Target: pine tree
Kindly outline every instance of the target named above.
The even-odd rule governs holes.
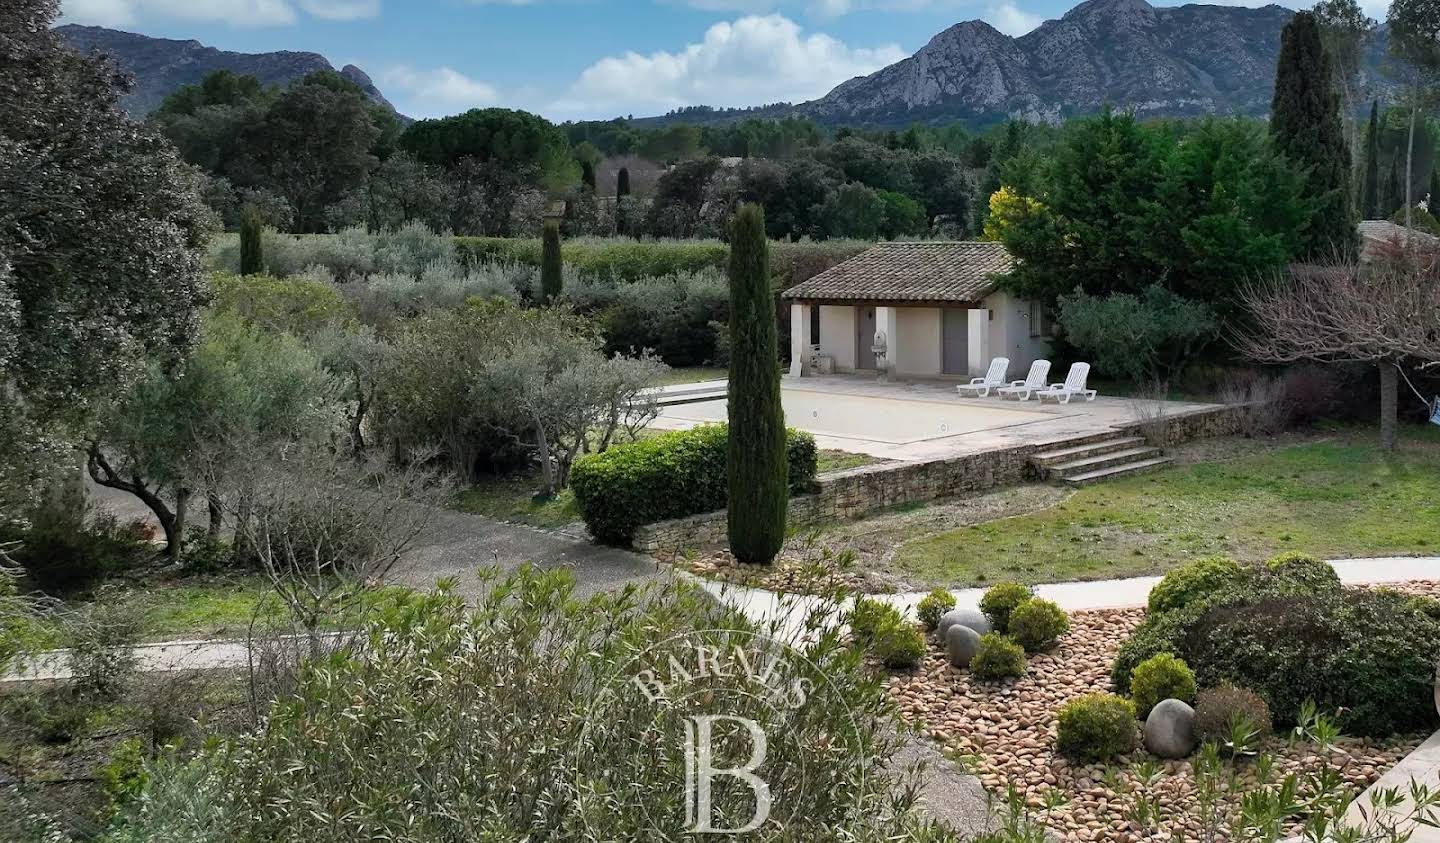
[[[1365,171],[1362,196],[1362,214],[1365,219],[1380,219],[1379,125],[1378,101],[1372,101],[1372,108],[1365,141]]]
[[[1311,12],[1298,12],[1283,29],[1270,127],[1272,141],[1277,151],[1308,172],[1306,197],[1315,212],[1305,241],[1300,250],[1302,256],[1314,258],[1330,257],[1337,251],[1351,255],[1358,245],[1349,152],[1346,144],[1330,62],[1323,47],[1319,24]]]
[[[547,219],[544,226],[541,267],[541,290],[544,303],[552,303],[561,294],[563,285],[563,262],[561,250],[560,229],[559,220]]]
[[[242,213],[240,227],[240,275],[254,275],[263,273],[264,269],[262,238],[262,225],[259,215],[251,208],[247,207]]]
[[[728,535],[732,554],[742,563],[767,564],[773,561],[784,541],[788,496],[785,425],[781,403],[776,321],[771,287],[763,208],[749,203],[740,208],[733,222],[729,268],[731,361],[729,377],[728,518]]]

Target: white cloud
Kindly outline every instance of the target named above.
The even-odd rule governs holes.
[[[494,105],[501,99],[498,89],[491,84],[471,78],[451,68],[418,69],[409,65],[392,65],[380,73],[380,86],[402,112],[418,117],[430,117],[448,115],[473,108]]]
[[[299,0],[300,7],[314,17],[329,20],[346,21],[377,17],[380,12],[381,0]]]
[[[749,16],[711,26],[699,43],[688,44],[682,51],[643,55],[633,52],[602,59],[584,70],[565,97],[550,109],[570,115],[598,115],[668,109],[683,105],[745,106],[778,101],[802,101],[822,96],[837,84],[855,76],[868,74],[906,57],[904,50],[892,44],[874,48],[855,48],[823,33],[804,35],[797,24],[781,15]]]
[[[1024,11],[1012,3],[1007,2],[991,7],[983,18],[1001,32],[1011,36],[1020,36],[1034,29],[1044,22],[1045,17]]]

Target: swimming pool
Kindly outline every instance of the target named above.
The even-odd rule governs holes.
[[[787,425],[821,436],[849,440],[899,445],[1054,419],[1054,411],[1014,409],[1014,403],[1002,405],[994,398],[995,407],[957,400],[953,402],[896,397],[890,398],[801,389],[782,389],[782,401]],[[726,420],[727,410],[724,398],[663,407],[656,427],[680,428]]]

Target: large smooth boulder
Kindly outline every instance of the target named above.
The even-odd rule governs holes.
[[[956,625],[961,625],[971,629],[980,635],[987,634],[993,630],[988,619],[978,608],[970,607],[960,607],[948,611],[941,617],[936,630],[942,638],[947,635],[949,629]]]
[[[960,624],[954,624],[945,632],[945,640],[947,655],[951,664],[958,668],[968,668],[980,645],[981,635],[970,627]]]
[[[1143,730],[1144,744],[1147,750],[1158,757],[1169,759],[1185,758],[1193,752],[1197,744],[1194,727],[1195,713],[1191,706],[1179,699],[1166,699],[1156,705],[1146,719]]]

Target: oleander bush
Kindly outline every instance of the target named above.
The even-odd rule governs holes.
[[[1017,605],[1010,614],[1008,626],[1009,634],[1029,653],[1038,653],[1053,646],[1071,629],[1068,615],[1054,602],[1040,598],[1032,598]]]
[[[628,545],[640,525],[725,509],[727,497],[727,425],[717,424],[664,434],[580,458],[571,470],[570,481],[581,516],[595,539],[613,545]],[[813,435],[790,429],[787,436],[787,462],[791,495],[808,491],[816,477],[818,456]]]
[[[1147,611],[1155,613],[1176,609],[1212,594],[1245,577],[1245,569],[1235,560],[1221,556],[1213,556],[1191,562],[1169,571],[1150,592]]]
[[[1074,759],[1089,762],[1106,761],[1134,750],[1137,744],[1136,709],[1130,701],[1112,694],[1094,693],[1071,700],[1059,710],[1057,722],[1057,748],[1062,754]]]
[[[1263,738],[1271,733],[1273,726],[1269,707],[1261,696],[1252,691],[1224,681],[1217,687],[1200,691],[1195,702],[1195,733],[1200,742],[1211,741],[1223,744],[1231,739],[1238,725],[1242,724],[1247,732],[1253,732],[1255,738]]]
[[[943,589],[934,589],[918,602],[916,609],[918,620],[927,631],[933,631],[938,627],[940,619],[945,613],[956,606],[956,599],[950,592]]]
[[[668,840],[686,837],[688,718],[701,712],[747,719],[766,737],[763,777],[773,796],[769,820],[747,838],[761,843],[833,839],[837,827],[854,843],[955,840],[913,812],[915,798],[898,787],[908,768],[895,757],[904,740],[894,726],[884,677],[866,667],[862,653],[828,633],[797,645],[799,658],[775,659],[775,638],[790,640],[781,623],[759,626],[691,586],[674,582],[581,598],[569,573],[524,571],[506,580],[484,571],[476,608],[450,592],[409,595],[368,624],[363,646],[306,664],[294,692],[272,703],[257,728],[235,738],[206,742],[193,762],[170,757],[147,767],[143,793],[127,803],[112,841],[238,841],[465,840]],[[735,828],[753,816],[754,794],[750,787],[715,787],[712,812],[718,828]],[[721,722],[716,726],[716,759],[751,750],[752,742],[732,744]],[[724,660],[725,670],[695,669],[700,647]],[[686,703],[672,706],[654,697],[657,682]]]
[[[1154,706],[1166,699],[1177,699],[1189,703],[1195,701],[1196,685],[1194,674],[1183,660],[1169,653],[1161,653],[1153,656],[1138,665],[1133,672],[1130,688],[1131,697],[1138,717],[1145,718]]]
[[[1019,605],[1033,597],[1033,591],[1029,586],[1014,582],[1005,582],[993,586],[982,596],[979,607],[991,622],[994,631],[1003,633],[1008,631],[1011,612]]]
[[[1383,589],[1347,589],[1285,570],[1274,572],[1267,568],[1248,580],[1172,611],[1149,614],[1119,651],[1111,673],[1116,690],[1129,689],[1137,665],[1160,653],[1172,653],[1186,662],[1201,687],[1212,687],[1227,681],[1253,690],[1266,700],[1277,725],[1294,725],[1304,700],[1313,699],[1322,711],[1342,711],[1338,720],[1347,733],[1377,737],[1405,731],[1434,729],[1438,722],[1433,699],[1434,667],[1440,654],[1440,622],[1406,595]]]
[[[1007,678],[1018,677],[1024,674],[1027,665],[1024,648],[1008,636],[998,632],[991,632],[981,637],[975,654],[970,664],[971,673],[978,679],[994,681]]]

